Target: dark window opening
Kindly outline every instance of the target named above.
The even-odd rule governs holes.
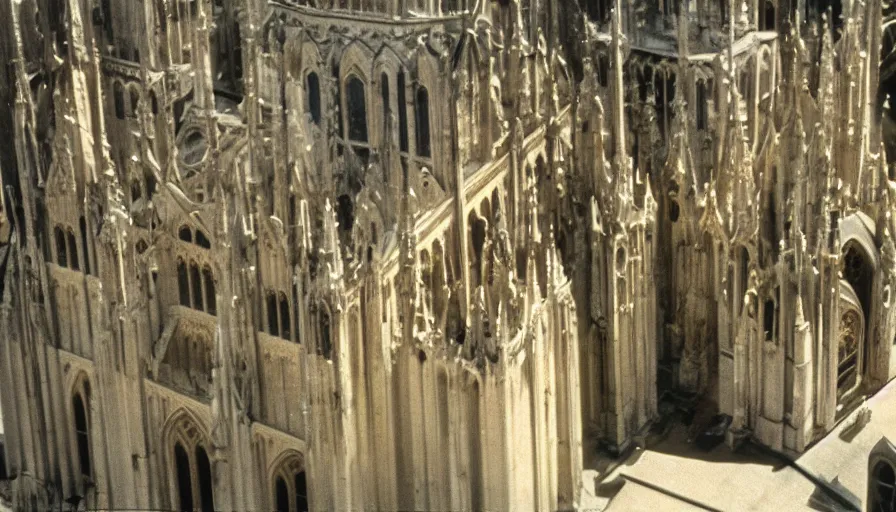
[[[194,263],[190,263],[190,281],[192,292],[192,306],[194,309],[201,310],[203,309],[203,294],[202,285],[199,267]]]
[[[179,502],[179,509],[183,512],[193,512],[194,508],[193,505],[191,472],[189,458],[183,446],[179,442],[175,444],[175,461]]]
[[[408,128],[407,111],[404,70],[400,69],[398,74],[397,81],[398,106],[399,128],[399,132],[400,152],[407,152],[409,144],[408,141]]]
[[[873,471],[874,479],[873,485],[874,491],[868,510],[878,512],[896,512],[896,473],[891,465],[885,461],[880,461],[875,466]]]
[[[213,489],[210,462],[205,450],[201,447],[196,447],[197,470],[199,485],[201,508],[201,512],[214,512]]]
[[[474,217],[471,223],[471,232],[472,246],[474,253],[473,271],[474,281],[474,285],[479,286],[482,282],[482,277],[481,273],[482,269],[482,256],[486,234],[486,222],[482,219]]]
[[[842,2],[839,0],[806,0],[806,19],[821,22],[821,15],[827,15],[828,24],[833,28],[835,42],[839,37],[839,33],[843,23],[842,14]]]
[[[680,209],[679,205],[676,200],[670,203],[669,215],[671,222],[675,223],[678,219],[680,214]]]
[[[427,157],[431,156],[430,139],[430,133],[428,92],[426,88],[421,86],[417,89],[415,110],[416,114],[416,133],[417,155]]]
[[[331,357],[332,346],[330,328],[330,316],[325,312],[321,312],[319,321],[320,341],[320,348],[319,346],[320,354],[324,357],[328,359]]]
[[[764,328],[766,340],[772,340],[774,335],[775,315],[775,303],[771,300],[766,300],[764,304],[763,318]]]
[[[286,483],[285,482],[282,477],[277,477],[275,488],[277,512],[290,512],[289,501],[289,495]]]
[[[108,41],[106,42],[111,43],[113,39],[113,30],[112,17],[111,0],[102,0],[102,9],[103,27]]]
[[[78,253],[78,248],[75,239],[74,233],[70,229],[66,234],[67,246],[72,270],[80,270],[79,260]]]
[[[149,175],[146,180],[147,197],[151,199],[155,192],[157,183],[153,176]]]
[[[585,9],[587,13],[593,20],[599,24],[605,23],[609,21],[611,8],[611,0],[585,0]]]
[[[741,290],[745,290],[747,282],[750,259],[749,251],[743,246],[740,250],[740,274],[739,274],[741,286]]]
[[[668,133],[670,128],[669,123],[673,116],[672,106],[675,96],[675,75],[670,75],[667,77],[661,77],[656,80],[656,91],[655,96],[656,104],[657,120],[660,130],[664,135]]]
[[[179,229],[178,235],[180,240],[192,243],[193,242],[192,233],[191,229],[185,225]]]
[[[349,78],[346,88],[349,131],[349,139],[358,142],[368,142],[366,107],[364,84],[359,78],[353,76]]]
[[[385,131],[389,127],[391,120],[390,97],[389,80],[386,73],[382,73],[380,81],[381,85],[381,97],[383,112],[383,128]]]
[[[56,243],[57,259],[58,266],[67,267],[68,265],[67,252],[65,234],[58,226],[54,228],[54,234]]]
[[[132,203],[138,201],[142,196],[142,194],[138,180],[134,180],[131,185],[131,199]]]
[[[89,477],[91,474],[90,441],[88,421],[88,417],[85,404],[80,394],[79,392],[73,396],[73,405],[78,452],[78,456],[81,474]]]
[[[704,81],[698,81],[696,91],[696,125],[698,130],[706,130],[708,123],[707,83]]]
[[[272,293],[268,293],[266,297],[266,305],[268,320],[268,333],[274,336],[279,336],[279,326],[277,316],[277,304],[275,295]]]
[[[153,91],[150,92],[150,96],[151,110],[153,115],[157,115],[159,110],[158,99],[156,93]]]
[[[178,259],[177,268],[178,276],[179,300],[181,305],[189,307],[190,305],[190,300],[189,279],[186,265],[183,260]]]
[[[348,195],[345,194],[340,196],[339,195],[337,207],[337,217],[339,228],[346,231],[350,231],[352,229],[354,220],[353,203],[351,199]]]
[[[528,261],[528,256],[525,250],[521,248],[516,250],[516,275],[519,280],[524,282],[526,280],[526,276]]]
[[[281,337],[288,340],[291,339],[291,319],[289,307],[289,303],[285,295],[281,293],[279,299],[279,312]]]
[[[307,79],[308,110],[314,123],[319,125],[321,120],[321,107],[320,86],[319,79],[316,73],[313,72],[308,74]]]
[[[306,475],[304,471],[302,471],[296,474],[294,483],[296,495],[296,508],[297,512],[308,512],[307,488]]]
[[[90,274],[91,270],[89,254],[89,249],[87,232],[86,221],[85,217],[81,216],[79,220],[79,226],[82,249],[84,254],[84,269],[85,273]]]
[[[66,14],[66,2],[61,0],[49,1],[48,14],[50,29],[55,35],[57,49],[60,55],[64,55],[67,53]]]
[[[207,266],[203,268],[203,280],[205,291],[205,306],[206,312],[212,315],[216,315],[216,294],[214,277],[210,267]]]
[[[116,118],[121,119],[125,119],[124,92],[123,87],[121,83],[117,81],[113,83],[113,92],[114,106]]]
[[[601,87],[607,87],[609,83],[610,67],[610,62],[608,54],[600,54],[598,58],[597,66],[598,82]]]
[[[233,49],[231,53],[233,57],[233,78],[234,82],[238,82],[242,80],[243,76],[243,66],[241,46],[242,41],[240,27],[238,22],[233,22]]]
[[[197,245],[206,249],[210,249],[210,242],[201,230],[197,230],[195,239]]]
[[[648,95],[648,83],[647,76],[650,72],[648,67],[648,71],[642,70],[637,70],[635,74],[637,78],[638,92],[639,98],[641,102],[646,102]]]
[[[763,14],[761,18],[760,18],[763,23],[761,30],[774,31],[776,26],[776,14],[775,5],[773,1],[769,0],[765,0],[764,5]]]

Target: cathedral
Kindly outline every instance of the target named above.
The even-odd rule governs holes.
[[[595,453],[622,456],[673,408],[687,406],[724,419],[724,439],[733,448],[747,438],[788,453],[801,453],[896,375],[896,172],[885,151],[890,101],[880,63],[894,44],[879,0],[13,0],[0,3],[0,207],[0,400],[13,507],[16,511],[106,509],[211,510],[572,510],[580,507],[584,475]]]

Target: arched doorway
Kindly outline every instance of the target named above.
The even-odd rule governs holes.
[[[837,362],[837,395],[838,409],[853,398],[862,385],[863,373],[869,345],[867,338],[868,334],[868,322],[871,317],[871,301],[874,271],[874,266],[871,258],[864,247],[856,240],[850,240],[843,247],[841,263],[840,300],[838,309],[839,323],[836,352]]]

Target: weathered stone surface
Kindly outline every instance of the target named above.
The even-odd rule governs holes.
[[[552,510],[578,507],[585,462],[595,450],[623,453],[659,418],[660,402],[689,403],[694,432],[719,412],[731,416],[730,441],[751,435],[776,448],[801,451],[896,373],[896,319],[890,297],[896,265],[893,182],[884,156],[880,121],[889,75],[880,80],[882,4],[832,5],[830,24],[814,2],[490,1],[233,0],[64,2],[19,0],[0,4],[0,99],[10,107],[0,114],[0,181],[5,184],[0,225],[0,393],[16,510],[44,509],[76,496],[89,508],[263,510]]]

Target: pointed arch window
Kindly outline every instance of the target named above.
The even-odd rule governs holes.
[[[189,512],[193,512],[192,477],[189,457],[186,451],[180,442],[176,442],[174,450],[175,454],[175,466],[177,478],[178,502],[180,511]]]
[[[82,389],[78,391],[73,395],[72,402],[77,449],[78,451],[78,462],[81,475],[89,478],[92,474],[92,468],[90,444],[90,433],[88,407],[88,386],[85,384]]]
[[[103,23],[103,28],[105,32],[107,40],[107,44],[111,44],[113,40],[113,28],[112,17],[111,0],[102,0],[101,4]]]
[[[59,266],[66,267],[68,266],[68,255],[65,234],[59,226],[55,226],[54,229],[54,234],[57,256],[57,262]]]
[[[179,239],[186,242],[193,243],[192,231],[187,225],[183,225],[179,230],[178,235]]]
[[[384,136],[388,129],[391,121],[390,106],[390,92],[388,75],[385,72],[381,74],[380,82],[381,92],[381,98],[383,113],[383,124]]]
[[[397,80],[398,108],[400,152],[407,152],[409,147],[408,138],[408,126],[407,113],[406,92],[405,75],[403,69],[399,69]]]
[[[91,274],[91,270],[89,250],[87,227],[85,217],[81,216],[79,220],[79,228],[81,241],[81,245],[83,253],[83,264],[85,273]]]
[[[267,333],[288,340],[292,340],[291,333],[291,312],[289,302],[286,293],[280,292],[268,291],[265,296],[265,310],[267,317]]]
[[[212,315],[216,315],[216,296],[215,279],[211,267],[207,264],[201,267],[196,261],[190,261],[188,265],[180,256],[177,260],[177,275],[180,305],[202,311]]]
[[[202,278],[205,294],[205,311],[212,315],[216,315],[216,299],[215,280],[211,269],[207,264],[202,271]]]
[[[278,299],[279,307],[280,330],[282,338],[289,340],[291,339],[291,319],[289,303],[285,294],[281,292]]]
[[[73,230],[68,229],[66,233],[67,250],[68,250],[70,264],[70,268],[74,270],[80,270],[80,267],[78,255],[78,249],[76,241]]]
[[[302,471],[297,473],[294,480],[296,501],[296,512],[304,512],[308,511],[308,503],[306,473]]]
[[[199,310],[204,310],[203,305],[203,294],[201,274],[198,265],[194,262],[190,262],[190,277],[192,296],[192,308]]]
[[[896,473],[893,466],[885,460],[880,460],[875,466],[873,470],[873,474],[871,498],[868,510],[876,512],[878,511],[887,512],[896,511]]]
[[[290,503],[289,494],[286,482],[283,478],[278,476],[276,480],[275,491],[277,512],[290,512]]]
[[[277,300],[275,294],[272,292],[268,292],[266,299],[266,305],[268,321],[268,333],[274,336],[279,336],[280,333],[279,328],[279,324],[277,316]]]
[[[178,229],[178,239],[185,242],[192,243],[201,247],[204,249],[210,249],[210,241],[201,229],[194,230],[185,224]]]
[[[417,155],[424,157],[431,157],[430,136],[430,127],[429,98],[427,89],[423,86],[419,86],[416,93],[415,103],[416,123],[416,135]]]
[[[196,452],[197,474],[198,478],[201,510],[203,512],[214,512],[213,493],[213,489],[211,473],[211,467],[209,459],[205,450],[202,446],[196,446]]]
[[[189,308],[191,304],[190,298],[189,277],[186,264],[182,259],[178,259],[177,266],[178,279],[179,297],[180,304]]]
[[[184,420],[172,433],[169,443],[173,442],[173,475],[172,490],[176,493],[173,497],[179,511],[188,512],[214,512],[214,490],[211,464],[207,453],[206,446],[195,424]]]
[[[279,468],[274,475],[273,497],[277,512],[306,512],[308,508],[307,486],[306,475],[299,456],[290,456]]]
[[[306,83],[308,100],[308,110],[314,123],[319,125],[321,120],[321,108],[320,85],[318,75],[314,72],[312,72],[307,75]]]
[[[348,115],[349,133],[349,140],[356,142],[368,142],[366,104],[364,84],[357,76],[351,75],[348,80],[346,86],[346,98]]]

